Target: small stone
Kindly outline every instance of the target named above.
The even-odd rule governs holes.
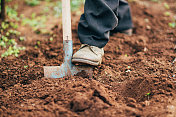
[[[148,106],[150,105],[150,102],[149,101],[145,101],[145,105]]]
[[[147,19],[144,19],[147,24],[149,21],[149,19],[145,18]]]
[[[151,26],[147,25],[146,28],[149,30],[151,30]]]
[[[35,104],[30,104],[33,106],[35,106]]]
[[[176,107],[173,105],[168,105],[167,108],[168,111],[172,113],[174,113],[176,109]]]
[[[148,50],[145,46],[144,51],[144,52],[148,51]]]

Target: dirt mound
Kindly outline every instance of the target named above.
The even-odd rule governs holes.
[[[122,109],[122,105],[118,104],[115,99],[116,95],[111,91],[106,88],[100,83],[94,80],[85,79],[81,78],[73,78],[68,80],[64,79],[59,80],[57,79],[43,79],[35,81],[31,84],[27,85],[16,84],[14,87],[9,89],[5,92],[0,94],[2,97],[0,101],[4,103],[0,112],[7,116],[9,112],[13,115],[20,116],[77,116],[79,115],[84,116],[114,116],[120,114],[122,114],[125,109],[128,109],[124,104]]]

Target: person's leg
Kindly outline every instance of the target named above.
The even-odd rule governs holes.
[[[118,21],[117,12],[119,5],[119,0],[86,0],[84,8],[84,14],[81,16],[80,21],[78,27],[78,35],[81,43],[83,44],[87,44],[91,46],[95,46],[101,48],[103,48],[107,43],[109,39],[110,31],[111,30],[112,30],[118,25]]]
[[[97,65],[101,64],[102,58],[103,54],[104,56],[104,52],[103,48],[107,43],[109,41],[110,31],[114,29],[118,24],[117,11],[119,4],[119,0],[86,0],[84,8],[84,14],[81,16],[80,21],[78,27],[78,34],[80,41],[82,44],[81,48],[73,55],[72,60],[73,63],[80,63],[93,65],[97,66]]]
[[[107,43],[109,41],[110,31],[114,30],[116,28],[117,31],[122,31],[126,29],[132,28],[131,16],[129,11],[129,7],[126,1],[122,0],[120,0],[120,10],[119,7],[119,0],[86,0],[84,13],[81,17],[80,20],[78,27],[78,35],[81,43],[83,44],[79,50],[73,55],[72,62],[77,63],[81,63],[93,65],[97,65],[101,64],[102,58],[104,54],[104,52],[103,48]],[[118,18],[120,18],[121,22],[117,28],[118,22]],[[119,14],[120,16],[117,15]],[[128,18],[130,19],[125,19]],[[124,24],[127,23],[129,24]]]
[[[126,31],[126,30],[134,28],[133,27],[132,19],[131,15],[130,8],[127,1],[123,0],[119,0],[118,15],[118,21],[119,19],[118,26],[112,31],[111,32],[113,33]]]

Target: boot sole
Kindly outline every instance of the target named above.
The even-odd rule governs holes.
[[[97,66],[101,64],[102,62],[102,58],[101,61],[97,62],[84,59],[79,59],[76,58],[72,59],[73,64],[74,63],[83,64],[93,65],[91,66]]]

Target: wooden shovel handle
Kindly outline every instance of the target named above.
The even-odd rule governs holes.
[[[71,25],[71,13],[70,0],[62,0],[62,20],[63,34],[63,40],[72,40],[72,36]]]

